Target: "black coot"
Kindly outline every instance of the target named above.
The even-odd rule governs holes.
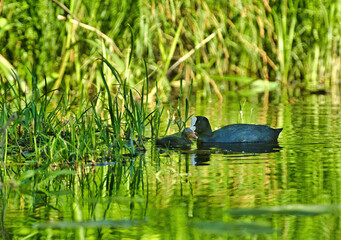
[[[276,143],[279,135],[283,128],[274,129],[268,126],[264,125],[242,124],[233,124],[225,126],[215,131],[212,131],[210,124],[207,118],[202,116],[197,116],[191,119],[191,128],[196,134],[198,138],[198,142],[205,143],[257,143]]]

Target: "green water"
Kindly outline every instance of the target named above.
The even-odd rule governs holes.
[[[198,102],[191,111],[195,114],[208,116],[213,128],[239,122],[264,124],[284,128],[279,138],[279,146],[267,148],[265,153],[234,152],[227,149],[196,150],[196,144],[188,151],[160,151],[150,143],[147,144],[147,152],[138,156],[95,166],[90,163],[76,166],[50,167],[51,177],[38,184],[27,183],[23,175],[21,179],[21,187],[17,187],[15,182],[11,185],[1,186],[1,227],[2,239],[201,239],[339,239],[341,235],[341,150],[341,109],[338,103],[332,103],[328,95],[297,99],[291,104],[270,103],[265,105],[262,100],[251,100],[240,107],[239,102],[225,100],[223,104],[212,103],[203,105]],[[38,174],[31,165],[12,165],[7,167],[9,177],[28,170],[34,171],[25,174]]]

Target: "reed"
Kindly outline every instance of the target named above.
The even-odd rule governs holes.
[[[143,86],[139,80],[144,78],[144,64],[131,60],[145,58],[148,66],[150,86],[148,94],[155,94],[154,83],[158,82],[160,98],[163,102],[170,95],[172,82],[182,78],[188,85],[193,78],[195,91],[209,98],[214,93],[220,97],[219,85],[224,85],[231,91],[241,88],[251,88],[233,80],[233,76],[245,76],[266,81],[276,81],[294,87],[313,89],[323,87],[330,88],[340,75],[339,53],[340,37],[340,9],[335,2],[312,3],[308,1],[261,2],[249,1],[237,2],[213,1],[155,1],[138,4],[128,1],[119,6],[110,0],[107,5],[96,3],[86,0],[69,2],[44,0],[33,4],[29,1],[9,2],[3,6],[2,12],[6,18],[1,18],[0,25],[4,29],[0,33],[0,42],[4,47],[0,56],[0,68],[6,79],[5,84],[27,94],[31,93],[36,84],[41,91],[46,85],[48,91],[59,89],[67,94],[79,91],[83,88],[87,94],[92,91],[98,94],[104,86],[97,58],[101,55],[110,62],[120,75],[124,76],[128,85],[141,92]],[[46,78],[37,78],[38,82],[28,81],[27,67],[31,69],[35,63],[37,72],[46,74]],[[108,74],[105,79],[110,87],[115,80]],[[16,79],[13,74],[22,77],[16,85]]]

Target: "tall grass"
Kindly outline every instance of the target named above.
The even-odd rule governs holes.
[[[91,209],[85,216],[95,221],[88,226],[96,226],[98,214],[95,210],[97,205],[103,202],[103,196],[109,197],[128,195],[131,199],[136,195],[143,195],[148,184],[145,166],[145,144],[150,136],[154,138],[158,137],[165,107],[161,102],[156,91],[154,110],[148,102],[148,95],[149,89],[147,65],[145,63],[146,73],[141,93],[129,85],[126,77],[122,77],[111,63],[102,57],[100,70],[105,88],[95,96],[89,99],[82,89],[76,99],[66,89],[55,102],[55,91],[48,92],[46,86],[41,90],[38,85],[39,79],[36,68],[29,71],[33,88],[29,96],[22,94],[20,88],[16,88],[12,85],[2,83],[7,80],[0,77],[1,83],[0,90],[4,93],[0,98],[0,143],[1,165],[0,173],[1,217],[0,224],[2,236],[7,239],[7,234],[4,224],[8,202],[11,194],[33,212],[39,212],[42,206],[58,211],[58,201],[71,201],[72,207],[73,220],[79,223],[84,221],[82,210],[84,201],[90,201],[89,205]],[[189,101],[182,98],[178,102],[178,107],[175,111],[179,119],[176,123],[181,129],[189,118]],[[27,224],[36,224],[38,228],[56,227],[49,224],[40,224],[30,218]],[[107,78],[112,74],[117,81],[109,86]],[[121,226],[121,222],[112,221],[108,224]],[[134,226],[134,222],[128,220],[124,225]],[[82,228],[77,228],[77,234],[83,235]],[[30,236],[36,235],[40,231],[31,231]],[[108,210],[113,199],[108,199]],[[60,226],[65,226],[62,221]],[[184,100],[186,105],[182,105]],[[185,118],[183,112],[185,108]]]
[[[7,175],[6,166],[14,162],[30,162],[40,169],[46,169],[52,166],[67,166],[72,165],[111,161],[118,162],[124,159],[124,155],[135,156],[145,151],[145,144],[150,137],[154,139],[158,137],[164,108],[156,92],[154,110],[148,103],[148,95],[149,89],[147,65],[145,63],[146,76],[142,83],[143,87],[141,92],[129,85],[127,78],[122,78],[113,65],[107,60],[102,57],[100,71],[105,89],[92,98],[87,98],[83,90],[76,98],[70,96],[70,92],[66,91],[59,95],[59,99],[55,101],[55,91],[48,92],[46,86],[41,91],[38,85],[39,79],[36,69],[30,70],[32,93],[28,96],[22,94],[20,88],[16,88],[9,83],[4,85],[5,78],[0,77],[2,83],[0,90],[4,93],[0,100],[0,128],[1,140],[0,144],[1,162],[3,169],[0,176],[3,183]],[[185,102],[185,118],[182,117],[183,99],[181,90],[176,113],[178,117],[177,123],[180,132],[189,118],[189,103],[187,98]],[[109,86],[107,78],[112,74],[117,81]],[[33,177],[37,173],[33,172],[28,176]],[[147,126],[151,129],[146,131]],[[110,73],[106,69],[110,69]]]
[[[299,87],[308,89],[329,88],[336,83],[340,75],[339,52],[340,46],[340,8],[338,2],[282,1],[180,1],[176,0],[148,1],[125,1],[123,5],[112,1],[100,3],[85,0],[79,1],[51,1],[46,0],[38,2],[22,1],[6,1],[2,9],[0,21],[0,42],[3,47],[0,53],[0,68],[6,79],[5,83],[17,88],[11,69],[21,78],[19,86],[24,93],[30,93],[34,87],[26,70],[35,64],[38,72],[46,75],[46,79],[38,78],[37,86],[41,91],[46,81],[48,90],[65,89],[66,94],[76,92],[83,88],[87,94],[98,94],[104,86],[97,59],[102,54],[125,79],[127,84],[141,92],[143,86],[139,80],[144,77],[144,67],[140,60],[145,57],[149,71],[149,80],[153,83],[158,82],[160,99],[165,102],[178,80],[183,79],[187,86],[193,78],[196,92],[208,97],[214,93],[222,100],[222,85],[228,90],[234,91],[239,88],[252,88],[232,76],[236,75],[271,81],[278,81],[290,87]],[[155,86],[150,84],[149,93],[155,94]],[[139,60],[127,64],[132,55]],[[108,85],[115,81],[113,77],[108,75]]]

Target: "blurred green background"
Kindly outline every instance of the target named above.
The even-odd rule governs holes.
[[[282,86],[303,91],[330,91],[338,81],[340,75],[341,17],[341,1],[314,1],[302,0],[270,1],[266,0],[226,1],[185,1],[172,0],[150,1],[142,0],[108,1],[73,0],[69,1],[45,0],[25,0],[21,1],[3,0],[0,10],[0,69],[7,82],[13,83],[15,72],[19,77],[22,90],[28,92],[32,90],[29,68],[38,74],[39,88],[43,88],[45,77],[50,90],[60,88],[77,92],[82,88],[89,94],[103,90],[103,83],[101,78],[97,59],[103,56],[112,64],[131,87],[141,90],[142,86],[141,81],[146,78],[143,61],[147,62],[150,83],[158,82],[162,96],[169,97],[179,85],[178,80],[184,80],[188,87],[193,80],[193,90],[205,97],[215,94],[219,98],[230,91],[250,90],[259,91],[259,85],[271,90]],[[150,88],[151,93],[155,93],[155,88]],[[110,86],[115,79],[109,79]]]

